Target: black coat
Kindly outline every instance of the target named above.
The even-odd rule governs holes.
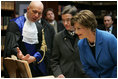
[[[64,25],[63,25],[62,21],[59,21],[57,24],[57,31],[59,32],[63,30],[64,29],[65,29]]]
[[[79,54],[78,48],[77,45],[78,40],[79,40],[77,36],[75,36],[75,40],[72,41],[74,41],[74,45],[72,46],[70,39],[67,37],[66,32],[64,29],[63,31],[62,31],[55,35],[54,41],[53,44],[53,49],[51,59],[51,66],[54,76],[56,77],[61,74],[62,74],[67,78],[79,78],[86,77],[84,74],[84,73],[81,68],[82,68],[81,65]]]
[[[13,21],[11,21],[8,26],[7,33],[6,33],[5,48],[4,53],[4,57],[10,57],[12,54],[17,56],[17,54],[16,47],[19,47],[23,54],[26,55],[27,53],[24,43],[22,41],[22,35],[19,29],[17,24]],[[52,50],[53,40],[55,33],[54,28],[48,24],[45,20],[42,19],[41,22],[42,26],[40,26],[40,25],[37,21],[36,24],[38,31],[38,40],[39,42],[40,43],[36,44],[36,50],[39,51],[41,46],[42,38],[42,28],[44,28],[45,36],[45,38],[48,50],[46,53],[44,60],[44,62],[45,62],[48,74],[52,74],[50,70],[50,66],[49,62],[50,56]],[[30,66],[32,74],[32,76],[38,76],[43,75],[39,72],[41,71],[36,70],[38,71],[34,71],[32,66],[34,66],[33,62],[32,64],[31,62]],[[7,78],[7,75],[6,76]]]

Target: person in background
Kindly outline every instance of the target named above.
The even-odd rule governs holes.
[[[53,26],[56,33],[58,32],[57,26],[57,22],[56,22],[54,13],[52,8],[47,8],[45,11],[44,16],[45,14],[45,18],[48,22],[50,24]]]
[[[82,70],[81,65],[80,58],[78,52],[77,41],[79,40],[77,36],[74,32],[74,28],[75,27],[71,26],[71,20],[72,16],[76,14],[77,10],[75,6],[67,5],[69,6],[65,6],[62,12],[62,21],[64,25],[65,29],[56,34],[54,38],[53,46],[52,55],[50,60],[51,62],[51,66],[54,76],[58,78],[82,78],[87,77]]]
[[[98,29],[107,31],[112,34],[117,38],[117,26],[114,26],[113,23],[114,23],[113,18],[110,14],[108,14],[104,16],[104,26],[99,26]]]
[[[47,8],[44,13],[46,21],[51,25],[54,27],[55,33],[57,33],[63,30],[64,29],[64,25],[63,25],[62,21],[57,22],[55,19],[55,17],[54,12],[52,8]]]
[[[116,37],[112,34],[108,33],[108,32],[96,29],[97,25],[97,23],[95,15],[89,10],[83,10],[81,11],[75,15],[72,19],[72,24],[75,28],[75,32],[78,36],[78,37],[80,40],[78,42],[79,51],[80,57],[83,67],[84,70],[87,75],[94,78],[117,78],[117,41]]]
[[[50,71],[52,71],[48,69],[50,69],[49,60],[52,46],[53,38],[55,33],[54,29],[44,20],[40,18],[42,18],[42,14],[44,7],[44,5],[39,1],[32,1],[27,8],[27,13],[26,13],[22,16],[20,16],[11,20],[11,22],[9,23],[6,35],[5,49],[4,54],[4,58],[6,57],[10,57],[12,55],[16,55],[19,59],[27,61],[29,64],[31,71],[33,77],[40,76],[50,75]],[[45,52],[41,51],[42,41],[45,40],[46,45],[47,47],[46,54],[43,61],[41,62],[40,63],[41,58],[42,60],[43,54]],[[43,34],[44,35],[44,39],[41,38],[43,38]],[[6,77],[9,77],[7,74]],[[43,33],[42,31],[43,28]]]

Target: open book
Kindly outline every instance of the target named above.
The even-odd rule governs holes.
[[[28,62],[24,60],[19,60],[14,56],[13,55],[10,59],[10,57],[4,58],[4,63],[8,73],[11,79],[12,78],[32,78],[31,72],[29,66]]]

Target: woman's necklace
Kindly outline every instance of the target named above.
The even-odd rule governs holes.
[[[95,41],[92,43],[91,44],[87,38],[88,43],[90,47],[94,47],[95,45]]]
[[[93,43],[89,43],[91,42],[87,39],[88,42],[90,47],[94,47],[95,45],[96,40],[95,39]],[[93,34],[96,36],[96,33]]]
[[[92,44],[88,41],[90,47],[94,47],[95,46],[95,42]]]

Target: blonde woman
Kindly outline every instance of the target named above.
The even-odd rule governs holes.
[[[73,24],[75,28],[75,32],[81,40],[79,40],[78,45],[79,49],[80,57],[83,67],[84,70],[86,74],[87,74],[91,77],[98,78],[116,78],[117,76],[117,40],[114,35],[111,34],[107,32],[96,29],[97,23],[95,16],[90,10],[83,10],[81,11],[74,16],[72,20],[72,24]]]

